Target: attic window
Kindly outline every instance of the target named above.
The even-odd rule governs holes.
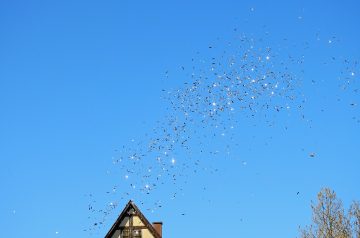
[[[129,229],[125,229],[121,231],[121,238],[130,238],[130,230]]]
[[[141,230],[134,230],[133,233],[133,238],[141,238],[142,237],[141,234]]]
[[[133,230],[132,233],[132,235],[129,228],[124,228],[121,232],[121,236],[119,237],[124,238],[142,238],[142,234],[141,230],[137,229]]]

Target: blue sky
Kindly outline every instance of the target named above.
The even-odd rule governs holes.
[[[359,86],[360,67],[352,63],[360,59],[359,3],[355,1],[328,2],[314,1],[204,1],[143,1],[0,1],[0,193],[0,237],[20,236],[35,237],[103,237],[128,199],[133,198],[146,215],[151,220],[163,220],[165,237],[231,236],[246,237],[296,237],[299,225],[307,225],[311,218],[310,203],[324,185],[333,188],[343,200],[346,207],[353,199],[360,200],[359,180],[360,116],[359,110],[360,96],[356,90]],[[230,123],[235,124],[234,140],[216,138],[204,144],[191,144],[191,150],[211,151],[231,144],[231,155],[221,152],[207,160],[195,154],[187,158],[185,151],[179,151],[177,161],[190,166],[184,173],[174,165],[173,174],[188,176],[185,183],[173,184],[167,180],[148,196],[129,189],[129,181],[124,181],[125,171],[112,163],[124,153],[119,151],[123,146],[142,147],[137,142],[147,143],[145,135],[152,135],[158,124],[166,123],[166,115],[172,114],[163,98],[163,90],[182,89],[186,82],[191,83],[191,68],[193,64],[201,68],[202,64],[192,62],[192,58],[209,59],[214,55],[209,46],[222,51],[229,40],[233,42],[238,34],[244,34],[255,39],[263,38],[263,45],[296,57],[304,55],[300,79],[301,85],[294,91],[305,98],[303,111],[277,115],[269,114],[275,123],[270,127],[261,116],[243,117],[241,111],[236,115],[239,119]],[[101,226],[88,230],[101,215],[88,211],[90,193],[97,209],[102,209],[115,200],[118,204]],[[163,207],[152,212],[153,201],[162,200]],[[118,193],[107,195],[116,183]],[[171,200],[174,191],[181,195]],[[209,128],[200,135],[214,132]],[[199,158],[201,165],[193,164]],[[141,176],[145,172],[138,168]],[[129,196],[121,197],[127,191]]]

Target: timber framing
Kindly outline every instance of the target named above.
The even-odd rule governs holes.
[[[158,233],[152,225],[146,218],[132,200],[130,200],[125,207],[109,231],[106,235],[105,238],[111,238],[116,231],[117,229],[121,229],[120,225],[122,220],[129,215],[128,212],[132,209],[134,209],[135,213],[136,214],[131,214],[130,216],[135,215],[139,217],[142,222],[143,222],[144,226],[139,226],[139,228],[147,228],[154,237],[155,238],[161,238],[160,234]]]

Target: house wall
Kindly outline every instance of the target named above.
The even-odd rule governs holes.
[[[121,221],[120,226],[120,227],[129,226],[129,217],[126,217]]]
[[[138,216],[134,216],[133,219],[133,226],[144,226],[145,225],[140,219]]]
[[[154,238],[154,237],[148,229],[143,229],[141,230],[142,234],[142,238]],[[120,231],[118,230],[116,230],[112,237],[113,238],[121,238],[120,233]]]
[[[145,225],[140,219],[138,216],[133,216],[133,226],[135,230],[137,226],[145,226]],[[148,229],[141,229],[142,234],[142,238],[154,238],[154,237]],[[121,227],[126,227],[130,225],[129,218],[130,217],[126,217],[121,221],[120,226]],[[117,229],[116,231],[112,237],[113,238],[121,238],[119,229],[118,231]]]
[[[133,216],[133,226],[144,226],[144,224],[138,216]],[[131,225],[130,224],[129,217],[126,217],[121,221],[120,226],[122,227]]]
[[[154,238],[154,237],[150,232],[148,229],[142,229],[142,238]]]

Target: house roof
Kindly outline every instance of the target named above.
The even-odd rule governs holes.
[[[158,233],[152,225],[146,218],[132,200],[130,200],[125,207],[109,231],[106,235],[105,238],[111,238],[111,237],[115,232],[119,226],[122,220],[128,215],[127,213],[132,207],[136,212],[136,214],[144,224],[146,227],[154,237],[155,238],[161,238],[160,234]]]

